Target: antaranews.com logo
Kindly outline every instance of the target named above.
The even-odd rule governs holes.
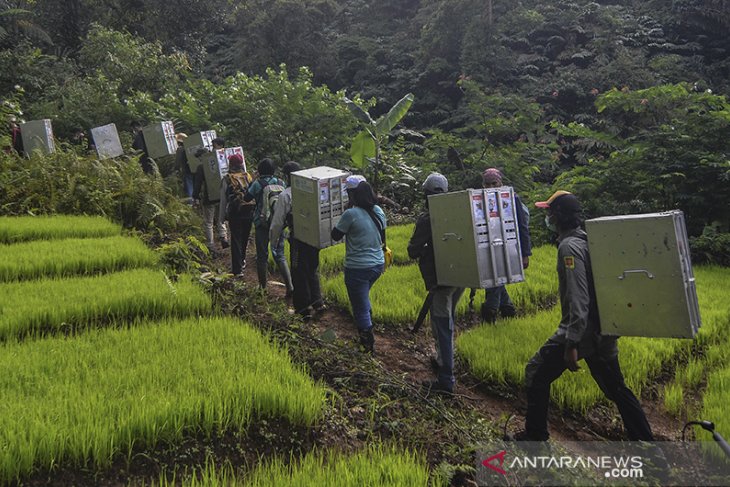
[[[482,465],[501,475],[507,475],[507,471],[516,471],[522,469],[588,469],[592,468],[602,470],[605,478],[628,478],[635,479],[644,477],[642,456],[575,456],[567,455],[563,456],[545,455],[515,455],[506,461],[507,451],[503,450],[482,461]]]
[[[692,485],[703,486],[721,485],[730,487],[730,464],[721,453],[713,450],[718,448],[714,442],[625,442],[603,441],[573,442],[552,442],[496,442],[479,446],[476,457],[476,483],[481,486],[547,486],[579,485],[586,486],[630,486],[643,485],[682,486]]]

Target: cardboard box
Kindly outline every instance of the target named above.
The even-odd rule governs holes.
[[[296,239],[315,247],[322,249],[339,243],[331,240],[331,232],[347,207],[348,199],[344,181],[351,173],[325,166],[291,172],[292,196],[293,232]]]
[[[490,288],[506,284],[525,281],[519,238],[514,193],[511,187],[473,189],[449,193],[432,195],[428,198],[438,285],[477,288]]]
[[[690,338],[695,336],[701,324],[695,284],[685,226],[683,213],[678,210],[659,213],[604,217],[585,221],[602,332],[607,335],[627,336]]]

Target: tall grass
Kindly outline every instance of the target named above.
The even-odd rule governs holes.
[[[386,228],[386,239],[388,246],[393,252],[393,261],[394,265],[406,265],[413,262],[408,256],[407,251],[407,246],[413,232],[414,224],[393,226]],[[320,254],[320,272],[324,275],[332,274],[342,272],[344,268],[345,250],[345,245],[342,243],[322,250]]]
[[[702,403],[702,419],[714,422],[717,431],[727,439],[730,435],[730,414],[728,414],[728,404],[730,404],[730,364],[710,373],[708,377],[707,388],[704,395]],[[722,451],[713,444],[704,448],[711,454],[719,458],[723,456]],[[704,442],[703,447],[707,446]]]
[[[696,338],[696,346],[705,352],[699,357],[689,357],[686,363],[677,368],[673,382],[665,388],[664,403],[667,411],[678,416],[694,404],[683,397],[681,401],[677,401],[677,391],[695,391],[699,389],[700,384],[716,370],[721,370],[730,364],[728,353],[730,346],[730,305],[727,299],[727,294],[730,287],[730,269],[714,266],[703,266],[695,269],[695,273],[702,320],[702,325]],[[708,381],[708,393],[722,397],[726,404],[730,404],[730,388],[726,388],[724,394],[711,389]]]
[[[121,234],[121,227],[102,217],[57,215],[59,216],[33,216],[11,217],[0,217],[0,244],[7,244],[35,240],[46,240],[72,238],[96,238],[113,236]]]
[[[141,240],[131,237],[115,236],[104,238],[36,241],[9,245],[0,245],[0,282],[35,279],[40,277],[67,276],[115,271],[124,269],[150,266],[156,264],[156,256]]]
[[[41,331],[51,330],[67,326],[82,327],[110,321],[131,321],[143,318],[158,318],[170,316],[182,317],[210,313],[212,305],[210,297],[188,277],[183,276],[175,282],[170,282],[162,272],[148,269],[137,269],[98,276],[60,279],[44,279],[32,281],[0,283],[0,295],[4,296],[0,304],[0,339]]]
[[[370,294],[373,311],[373,318],[377,321],[388,323],[409,323],[415,320],[427,294],[417,265],[390,267],[376,282]],[[521,313],[533,313],[555,298],[557,291],[557,278],[554,271],[556,251],[554,247],[544,246],[535,250],[535,254],[526,272],[525,282],[507,286],[510,296]],[[340,274],[323,280],[322,285],[324,294],[332,301],[343,307],[349,307],[349,300],[344,282],[344,275]],[[457,315],[466,315],[468,307],[468,289],[457,306]],[[476,310],[484,300],[484,291],[479,291],[475,300]]]
[[[548,311],[515,319],[505,320],[493,325],[484,325],[461,334],[456,341],[458,354],[466,361],[473,375],[484,381],[520,385],[524,383],[525,365],[557,328],[562,314],[558,306]],[[688,346],[689,342],[675,339],[657,339],[625,337],[619,340],[619,361],[628,386],[638,395],[647,384],[661,371],[663,364],[674,356],[679,350]],[[604,396],[593,380],[585,362],[580,362],[581,370],[575,373],[566,372],[552,385],[551,398],[561,407],[585,412],[588,408],[604,400]]]
[[[187,487],[239,486],[244,487],[363,487],[412,487],[429,485],[429,472],[424,458],[412,452],[399,450],[395,447],[376,445],[371,445],[364,450],[351,455],[335,451],[311,453],[298,460],[292,458],[288,460],[277,458],[256,469],[249,474],[239,473],[229,464],[217,468],[210,460],[203,469],[182,480],[181,485]],[[177,479],[169,480],[163,477],[156,485],[160,487],[171,487],[178,484]]]
[[[46,471],[57,465],[102,468],[108,466],[116,455],[151,447],[160,441],[177,441],[187,432],[209,432],[244,428],[256,417],[284,418],[295,424],[312,425],[320,416],[325,397],[325,389],[315,383],[298,367],[293,364],[286,351],[274,345],[252,327],[233,319],[207,319],[162,323],[135,328],[95,331],[69,339],[54,338],[3,346],[0,357],[0,482],[7,483],[18,480],[35,470]]]
[[[506,285],[506,289],[520,314],[534,313],[543,308],[548,307],[557,301],[558,287],[558,282],[555,270],[556,266],[557,250],[555,246],[545,245],[533,249],[533,254],[530,258],[530,263],[525,272],[525,282]],[[479,310],[484,300],[485,294],[484,290],[478,290],[474,300],[474,309]],[[468,300],[462,300],[457,310],[459,314],[465,314],[468,306]]]

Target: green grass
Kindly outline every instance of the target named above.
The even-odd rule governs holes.
[[[399,266],[415,262],[409,258],[407,252],[407,246],[413,232],[414,224],[409,225],[399,225],[386,228],[386,239],[388,246],[393,252],[393,264]],[[340,272],[344,271],[345,246],[344,242],[324,249],[320,253],[320,271],[323,276],[331,275]]]
[[[728,413],[728,406],[730,399],[730,364],[710,373],[708,377],[707,387],[702,402],[702,408],[701,419],[711,421],[715,423],[716,430],[727,439],[730,435],[730,416]],[[718,458],[724,457],[722,452],[715,444],[709,444],[705,449]],[[709,440],[709,435],[705,434],[704,439]]]
[[[19,480],[34,471],[49,471],[55,464],[98,469],[108,467],[115,456],[150,447],[161,441],[177,441],[187,432],[210,432],[244,428],[256,417],[284,418],[295,424],[312,425],[320,418],[325,398],[325,389],[315,383],[297,366],[292,363],[286,351],[273,345],[259,332],[242,322],[231,319],[207,319],[160,323],[126,329],[98,330],[70,338],[56,338],[3,346],[0,356],[0,481],[6,483]]]
[[[730,269],[713,266],[703,266],[694,269],[701,313],[702,325],[695,339],[695,348],[705,351],[701,356],[687,357],[687,361],[676,369],[673,382],[665,387],[664,403],[667,410],[672,414],[679,415],[694,405],[689,399],[692,395],[678,400],[678,391],[689,393],[697,391],[702,383],[713,371],[730,365],[730,359],[727,352],[730,347],[730,305],[727,300],[727,291],[730,287]],[[724,399],[730,403],[730,394]]]
[[[494,325],[484,325],[461,334],[456,341],[458,354],[465,360],[472,374],[484,381],[521,386],[524,382],[525,365],[557,328],[561,314],[559,307],[555,307],[551,310],[519,318],[501,321]],[[639,396],[642,390],[661,370],[664,363],[674,357],[679,350],[687,346],[688,342],[675,339],[624,338],[619,339],[619,360],[628,386]],[[551,397],[561,407],[585,412],[589,407],[604,401],[604,397],[592,378],[585,363],[580,361],[581,369],[578,373],[565,372],[552,386]]]
[[[209,314],[212,306],[210,297],[187,276],[180,277],[177,282],[170,282],[162,272],[148,269],[137,269],[98,276],[60,279],[44,279],[31,281],[0,283],[0,295],[4,296],[0,304],[0,339],[70,326],[81,327],[112,321],[131,321],[143,318],[158,318],[172,316],[184,317],[192,315]]]
[[[42,277],[61,277],[93,274],[155,265],[157,261],[155,254],[140,240],[132,237],[116,236],[112,237],[87,239],[73,239],[38,241],[8,245],[0,245],[0,282],[35,279]]]
[[[426,291],[417,264],[406,266],[393,266],[385,271],[375,284],[370,293],[374,319],[378,322],[391,323],[410,323],[414,322],[426,296]],[[526,271],[526,282],[509,285],[508,290],[513,301],[521,313],[534,313],[554,298],[557,293],[557,278],[554,271],[556,249],[550,246],[544,246],[535,250],[535,257]],[[349,300],[344,283],[344,275],[340,274],[322,280],[323,293],[328,299],[344,308],[350,308]],[[468,309],[468,289],[457,306],[457,314],[464,316]],[[480,290],[475,300],[475,310],[479,308],[484,299],[484,292]]]
[[[102,217],[76,216],[56,215],[58,216],[33,216],[11,217],[0,217],[0,244],[5,244],[36,240],[47,240],[71,238],[98,238],[119,235],[122,228]]]
[[[413,487],[429,485],[429,471],[424,458],[414,453],[380,445],[371,445],[365,450],[349,455],[334,451],[310,453],[299,460],[292,458],[287,460],[275,459],[255,469],[248,475],[237,472],[230,464],[218,468],[210,462],[200,471],[182,480],[181,485],[187,487],[239,486],[244,487],[363,487]],[[156,485],[163,487],[178,485],[178,479],[170,480],[163,478]]]

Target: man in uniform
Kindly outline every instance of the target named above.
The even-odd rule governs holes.
[[[582,228],[581,207],[577,197],[565,191],[557,191],[547,201],[535,203],[537,207],[547,209],[546,224],[550,230],[558,233],[558,262],[559,294],[562,317],[557,331],[527,363],[525,377],[528,405],[524,431],[516,434],[512,439],[530,441],[543,441],[548,440],[547,417],[551,383],[561,376],[566,369],[574,372],[579,369],[578,360],[584,359],[594,379],[605,395],[618,406],[629,440],[653,441],[653,434],[644,412],[637,398],[625,384],[618,358],[617,337],[601,336],[599,318],[586,233]]]

